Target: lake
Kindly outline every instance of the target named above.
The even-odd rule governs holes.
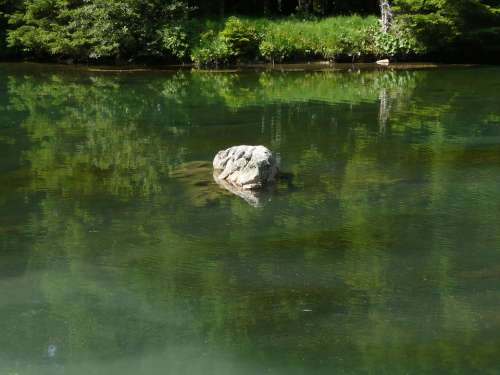
[[[500,67],[447,67],[409,70],[275,71],[212,72],[168,71],[117,73],[27,64],[0,64],[0,375],[86,374],[129,375],[144,374],[496,374],[500,373]],[[262,144],[274,151],[285,177],[254,205],[214,184],[210,164],[217,151],[238,144]]]

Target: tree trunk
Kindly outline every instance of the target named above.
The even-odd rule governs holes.
[[[386,34],[389,30],[392,22],[393,16],[390,3],[389,4],[389,0],[379,0],[381,15],[380,24],[381,22],[381,31]]]

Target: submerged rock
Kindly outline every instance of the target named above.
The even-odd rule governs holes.
[[[260,190],[274,181],[278,172],[277,163],[271,151],[263,146],[235,146],[217,153],[213,162],[215,180],[220,184],[228,184],[239,190]]]
[[[243,199],[252,206],[259,207],[264,205],[269,195],[268,192],[260,190],[244,190],[236,188],[228,183],[224,180],[219,180],[214,172],[212,163],[207,161],[194,161],[181,164],[175,170],[170,173],[171,177],[182,183],[184,190],[184,195],[194,206],[199,207],[210,206],[219,203],[222,199],[235,195]]]
[[[276,187],[275,180],[281,180],[283,176],[278,175],[277,164],[271,151],[262,146],[236,146],[218,153],[212,163],[205,161],[194,161],[181,164],[170,173],[170,177],[174,178],[183,184],[183,195],[196,206],[204,206],[216,204],[225,197],[235,195],[243,199],[252,206],[260,207],[270,200],[272,193]]]
[[[230,193],[220,189],[219,185],[213,180],[213,169],[211,161],[193,161],[191,162],[183,163],[170,173],[171,177],[176,179],[181,182],[184,188],[184,195],[194,206],[201,207],[209,205],[216,204],[219,200],[225,196],[230,196]]]

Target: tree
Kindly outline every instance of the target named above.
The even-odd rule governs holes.
[[[8,50],[6,41],[8,25],[8,21],[9,15],[13,13],[14,11],[22,6],[22,0],[0,0],[0,57],[6,57],[12,53],[12,51]]]
[[[171,41],[172,36],[183,37],[182,31],[176,30],[186,18],[189,8],[184,0],[87,0],[70,2],[63,0],[25,0],[23,9],[10,16],[10,23],[16,27],[8,33],[9,46],[21,48],[27,54],[39,57],[47,57],[52,56],[71,57],[81,60],[91,59],[96,60],[108,59],[119,60],[147,57],[152,58],[174,55],[176,51],[170,51],[171,47],[177,45]],[[168,33],[172,29],[177,32]]]
[[[445,53],[452,56],[455,50],[463,58],[465,53],[471,56],[486,54],[490,51],[496,50],[497,55],[500,56],[499,44],[500,40],[500,2],[496,0],[430,0],[418,2],[411,0],[394,0],[394,7],[397,17],[411,30],[430,53]]]
[[[381,24],[381,31],[386,34],[389,30],[390,26],[392,22],[392,16],[393,18],[392,10],[390,4],[388,0],[379,0],[380,6],[381,20],[380,18]]]

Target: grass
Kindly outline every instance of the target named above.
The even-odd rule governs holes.
[[[198,40],[193,41],[194,47],[191,54],[192,60],[199,65],[221,64],[244,60],[263,60],[274,62],[321,59],[332,60],[356,60],[373,57],[377,54],[375,37],[378,32],[378,21],[376,17],[346,16],[339,16],[316,20],[303,20],[294,17],[274,20],[241,18],[231,17],[222,21],[208,20],[202,25]]]
[[[318,58],[332,60],[342,58],[358,58],[375,54],[373,40],[374,32],[377,28],[378,21],[376,17],[341,16],[328,18],[316,21],[304,21],[296,19],[286,19],[269,22],[264,28],[263,36],[259,48],[261,56],[271,61],[284,61],[296,59],[313,59]]]

